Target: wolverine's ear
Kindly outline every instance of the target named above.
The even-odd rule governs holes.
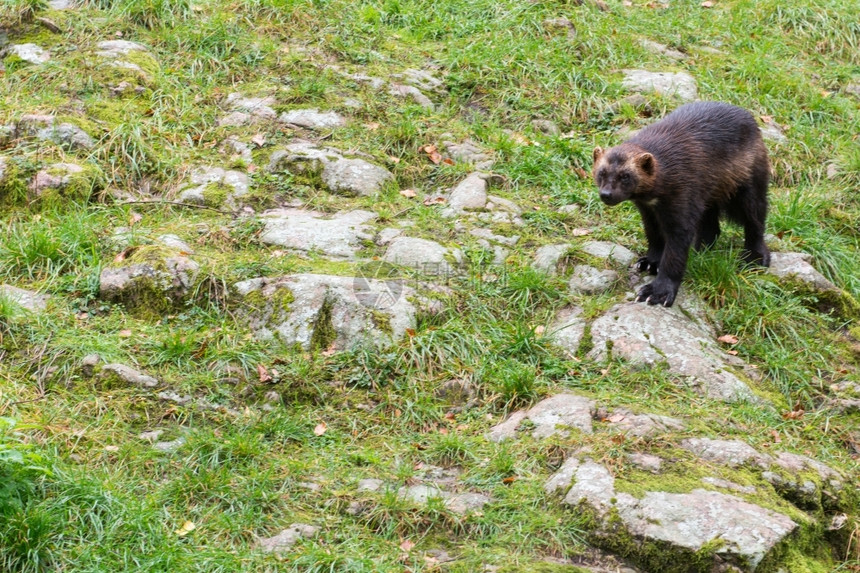
[[[643,153],[636,158],[637,163],[642,172],[648,175],[653,175],[655,167],[655,160],[652,154],[648,153]]]
[[[604,153],[604,150],[599,146],[594,148],[593,153],[593,158],[594,162],[597,162]]]

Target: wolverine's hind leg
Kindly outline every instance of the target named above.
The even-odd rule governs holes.
[[[701,219],[698,226],[694,248],[701,251],[703,248],[710,247],[715,243],[720,234],[719,217],[719,206],[713,206],[706,210]]]
[[[770,253],[764,241],[765,222],[768,204],[767,191],[769,175],[767,161],[760,161],[754,168],[751,178],[739,187],[735,196],[729,204],[727,209],[730,217],[744,226],[744,249],[742,257],[745,262],[769,267],[770,259]]]

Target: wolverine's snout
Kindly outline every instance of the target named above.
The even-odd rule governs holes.
[[[613,194],[611,190],[605,189],[600,189],[599,194],[601,200],[606,204],[610,206],[615,205],[621,201]]]

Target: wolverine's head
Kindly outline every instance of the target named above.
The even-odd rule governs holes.
[[[594,161],[593,168],[593,175],[599,189],[600,199],[606,204],[611,206],[632,198],[650,190],[653,184],[656,168],[656,161],[652,155],[636,145],[630,144],[622,144],[605,151],[599,147],[595,148],[593,154]]]

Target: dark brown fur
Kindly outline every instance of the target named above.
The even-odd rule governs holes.
[[[770,255],[763,238],[767,208],[767,190],[769,179],[768,155],[758,127],[750,113],[738,107],[716,102],[698,102],[682,106],[660,121],[645,128],[624,143],[605,151],[598,147],[594,151],[594,178],[599,187],[601,199],[610,206],[625,200],[632,200],[641,213],[649,250],[637,263],[638,269],[658,275],[653,281],[640,289],[636,300],[669,306],[673,303],[685,271],[690,245],[697,249],[712,245],[720,234],[719,219],[722,214],[744,226],[745,235],[743,259],[747,262],[769,266]]]

